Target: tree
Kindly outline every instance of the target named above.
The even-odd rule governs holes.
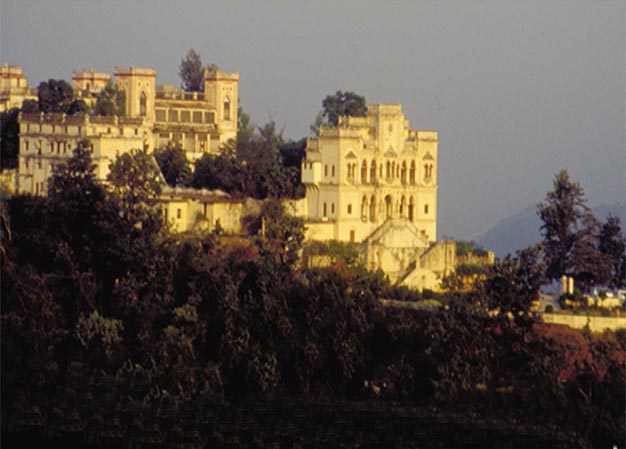
[[[612,269],[611,258],[607,255],[603,254],[599,248],[599,241],[600,225],[597,219],[591,214],[586,214],[583,218],[581,229],[577,233],[575,242],[571,251],[572,274],[581,287],[581,291],[590,291],[594,286],[601,285],[605,285],[610,282]]]
[[[547,264],[547,275],[549,279],[558,279],[563,275],[573,275],[574,260],[572,256],[572,251],[576,243],[584,233],[583,226],[583,219],[590,214],[583,190],[579,183],[570,181],[568,170],[561,170],[555,176],[553,184],[553,190],[547,193],[545,201],[538,205],[538,213],[543,223],[540,228],[543,238],[543,251]]]
[[[18,119],[19,111],[17,108],[13,108],[7,111],[3,111],[0,115],[1,132],[0,137],[0,156],[1,154],[0,165],[1,169],[17,167],[17,157],[19,150],[19,128]]]
[[[170,143],[165,147],[159,149],[154,152],[154,157],[167,183],[172,186],[188,186],[191,181],[192,175],[186,155],[183,149]]]
[[[609,286],[616,288],[626,285],[626,237],[621,229],[619,217],[608,215],[606,222],[602,224],[599,235],[599,249],[601,253],[607,256],[611,265]]]
[[[144,224],[155,222],[156,215],[152,209],[156,198],[161,192],[162,181],[161,174],[153,157],[144,150],[136,149],[118,156],[109,166],[110,172],[106,177],[111,187],[111,193],[120,206],[126,218],[131,221]]]
[[[110,81],[109,81],[99,93],[97,97],[94,112],[95,115],[108,116],[118,116],[122,117],[125,116],[126,110],[125,112],[126,96],[124,90],[120,89]]]
[[[179,68],[179,75],[181,79],[182,88],[187,91],[204,91],[204,72],[201,57],[194,49],[190,49],[187,53],[186,57],[182,59]]]
[[[318,115],[314,124],[311,128],[317,135],[320,126],[328,125],[337,126],[338,122],[340,116],[347,116],[362,117],[366,115],[367,111],[367,105],[364,97],[350,91],[343,92],[338,90],[334,95],[328,95],[322,102],[323,109]]]
[[[244,190],[244,172],[243,167],[230,151],[224,151],[218,155],[204,154],[200,159],[196,161],[191,183],[194,188],[205,188],[211,190],[219,189],[230,194],[240,195]]]
[[[51,79],[46,82],[41,82],[38,87],[38,102],[40,111],[46,113],[67,113],[73,100],[73,90],[70,84],[63,80],[57,80]]]
[[[38,101],[37,100],[27,99],[22,102],[22,107],[21,109],[22,113],[27,114],[37,114],[40,112],[39,107]]]
[[[68,108],[67,113],[69,115],[80,114],[84,114],[88,112],[88,107],[85,102],[84,100],[80,99],[73,101]]]

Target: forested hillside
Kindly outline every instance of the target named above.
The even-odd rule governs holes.
[[[363,447],[377,444],[387,447],[624,447],[625,333],[592,334],[544,324],[529,310],[545,275],[534,249],[497,263],[471,291],[451,288],[429,312],[382,308],[378,298],[408,295],[390,286],[380,273],[366,272],[353,257],[334,257],[332,267],[308,270],[299,263],[303,240],[303,222],[285,214],[277,200],[268,200],[262,210],[263,232],[246,238],[210,234],[171,236],[153,204],[156,193],[147,182],[128,190],[121,159],[115,162],[107,187],[95,181],[88,151],[80,147],[67,165],[61,167],[51,181],[49,197],[16,196],[2,199],[2,447],[22,447],[29,442],[61,447]]]

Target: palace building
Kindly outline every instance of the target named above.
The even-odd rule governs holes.
[[[302,167],[302,181],[306,187],[306,197],[303,204],[299,206],[299,214],[305,218],[308,240],[339,240],[358,244],[367,267],[371,269],[381,269],[395,282],[410,281],[409,285],[434,289],[442,277],[454,268],[454,244],[450,242],[436,244],[437,228],[437,190],[438,132],[412,129],[399,104],[369,104],[366,117],[340,117],[337,126],[322,126],[319,135],[307,142],[306,157]]]
[[[55,166],[72,156],[72,151],[80,140],[89,140],[93,153],[98,179],[105,179],[108,172],[108,166],[116,156],[137,148],[152,150],[166,145],[171,142],[181,147],[186,153],[188,159],[192,164],[206,153],[217,154],[225,143],[237,137],[238,73],[227,73],[217,69],[204,72],[204,90],[200,92],[187,92],[173,86],[156,86],[156,70],[145,68],[115,68],[114,85],[125,92],[125,115],[106,117],[83,114],[68,115],[62,114],[20,114],[19,120],[20,134],[20,146],[17,176],[17,191],[21,193],[45,194],[48,180]],[[73,71],[72,84],[75,99],[82,99],[90,107],[94,105],[98,94],[111,80],[111,74],[91,71]],[[8,68],[2,70],[2,97],[11,106],[21,106],[21,101],[12,100],[20,91],[25,99],[29,90],[19,68]]]

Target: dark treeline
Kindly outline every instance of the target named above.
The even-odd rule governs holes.
[[[267,433],[267,410],[279,413],[281,423],[297,423],[284,447],[315,447],[347,443],[341,435],[328,437],[328,429],[343,429],[341,422],[364,419],[366,429],[350,434],[355,441],[367,441],[368,432],[386,435],[386,446],[413,447],[420,440],[425,447],[445,447],[457,442],[455,432],[476,436],[475,446],[548,444],[554,447],[624,446],[624,333],[591,334],[542,324],[528,309],[542,281],[542,270],[532,249],[496,264],[471,291],[453,290],[439,298],[444,306],[429,312],[381,308],[378,299],[390,295],[389,283],[378,273],[364,271],[350,250],[335,249],[332,267],[308,270],[299,263],[303,237],[303,222],[284,214],[279,201],[269,200],[262,209],[263,232],[250,238],[208,235],[170,237],[148,194],[129,200],[112,177],[107,188],[95,180],[88,152],[82,149],[52,177],[49,197],[18,196],[2,200],[2,447],[24,447],[12,437],[39,434],[52,441],[71,437],[93,447],[266,447],[279,442],[286,434]],[[410,415],[416,435],[398,427],[397,436],[385,433]],[[374,415],[354,414],[353,409],[368,410]],[[324,424],[330,415],[336,424]],[[490,428],[496,436],[483,435]]]

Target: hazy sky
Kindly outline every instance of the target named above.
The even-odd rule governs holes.
[[[428,2],[308,1],[241,2],[173,1],[1,0],[0,55],[2,62],[21,65],[32,86],[53,77],[71,80],[72,70],[86,68],[112,72],[116,66],[156,67],[158,84],[179,84],[178,65],[189,48],[197,49],[205,63],[214,62],[225,70],[240,72],[240,103],[258,125],[273,117],[289,138],[297,139],[306,136],[325,96],[338,90],[353,90],[372,102],[400,103],[413,128],[439,130],[439,234],[462,238],[474,237],[502,219],[542,200],[552,184],[553,173],[564,167],[582,184],[592,205],[623,200],[626,195],[626,1],[450,1]]]

